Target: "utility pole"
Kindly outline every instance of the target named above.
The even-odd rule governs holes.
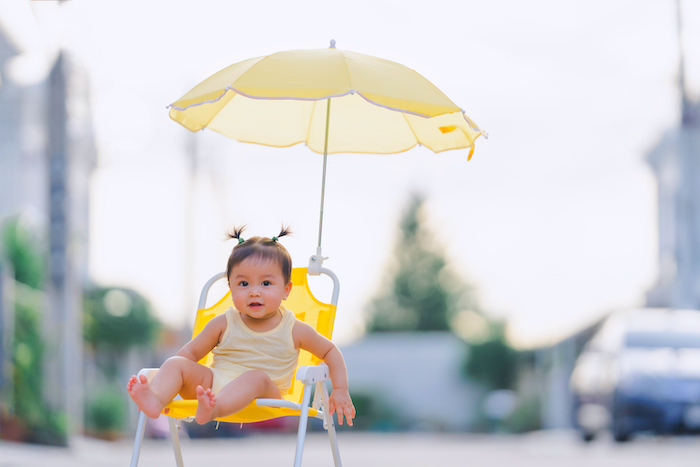
[[[44,397],[50,408],[57,412],[65,414],[67,419],[67,444],[75,433],[82,431],[82,386],[82,306],[71,253],[72,224],[71,220],[70,161],[68,150],[67,123],[67,106],[66,59],[60,53],[49,76],[48,131],[49,234],[49,254],[48,263],[49,275],[47,285],[48,301],[44,325],[45,350],[43,355],[44,369]]]

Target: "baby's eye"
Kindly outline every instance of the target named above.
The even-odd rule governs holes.
[[[239,286],[246,287],[248,286],[248,282],[246,281],[241,281],[240,283],[239,281]]]
[[[268,286],[272,285],[270,281],[263,281],[262,285],[264,286]]]

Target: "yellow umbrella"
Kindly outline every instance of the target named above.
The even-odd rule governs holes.
[[[235,63],[204,80],[170,106],[170,117],[193,132],[206,127],[238,141],[285,148],[303,142],[313,151],[324,155],[318,247],[317,254],[320,258],[327,154],[340,153],[367,153],[386,154],[402,152],[420,144],[436,152],[470,147],[469,160],[473,152],[475,139],[481,135],[487,136],[464,112],[428,80],[409,68],[391,61],[335,48],[335,41],[331,41],[331,48],[284,51]]]

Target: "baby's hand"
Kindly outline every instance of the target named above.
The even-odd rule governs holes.
[[[344,416],[349,426],[353,425],[352,419],[355,417],[356,413],[355,409],[347,389],[337,388],[332,391],[329,400],[329,408],[331,416],[336,410],[339,424],[342,425]]]

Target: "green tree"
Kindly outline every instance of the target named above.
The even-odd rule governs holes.
[[[159,324],[152,311],[150,303],[141,295],[135,291],[127,288],[101,287],[94,286],[86,290],[83,301],[84,313],[84,336],[86,344],[95,349],[102,349],[122,354],[135,346],[146,346],[152,344],[157,336]]]
[[[42,244],[38,237],[18,216],[5,221],[0,232],[0,256],[12,266],[16,283],[13,306],[15,310],[12,352],[12,391],[3,395],[10,400],[3,400],[3,419],[14,432],[9,434],[3,427],[2,437],[18,438],[24,441],[61,445],[66,444],[65,415],[49,410],[42,397],[43,379],[42,366],[44,346],[42,338],[43,294],[41,290],[45,268]]]
[[[452,331],[465,339],[463,371],[464,376],[480,383],[488,390],[499,389],[513,389],[517,380],[518,352],[507,343],[504,323],[491,319],[481,311],[477,301],[476,290],[452,271],[433,233],[425,221],[424,197],[414,195],[401,219],[399,233],[391,264],[386,275],[387,279],[380,294],[371,301],[367,310],[367,332],[417,331]]]
[[[128,409],[126,392],[123,390],[126,377],[124,373],[127,354],[131,348],[151,346],[157,337],[160,325],[153,313],[149,302],[134,290],[123,288],[92,286],[85,291],[83,299],[84,339],[87,358],[93,360],[101,376],[97,378],[98,384],[90,383],[89,395],[86,401],[85,426],[90,434],[109,439],[120,434],[124,430],[127,419],[124,415]]]
[[[114,380],[120,378],[119,371],[128,351],[134,347],[141,346],[145,347],[153,344],[158,334],[160,326],[151,309],[150,303],[141,295],[131,289],[93,286],[85,291],[83,302],[84,316],[84,340],[88,351],[92,352],[98,365],[108,380]]]
[[[508,343],[506,339],[503,325],[499,323],[491,323],[491,331],[487,339],[481,342],[470,345],[465,366],[465,371],[468,376],[480,382],[490,389],[513,389],[516,381],[518,353]]]
[[[367,331],[372,332],[415,331],[451,331],[451,322],[457,311],[468,308],[476,308],[475,290],[463,281],[451,270],[443,253],[437,244],[436,237],[426,225],[424,218],[424,198],[419,195],[413,195],[400,223],[400,231],[393,258],[395,262],[389,267],[389,281],[383,289],[382,293],[371,301],[368,308]]]

